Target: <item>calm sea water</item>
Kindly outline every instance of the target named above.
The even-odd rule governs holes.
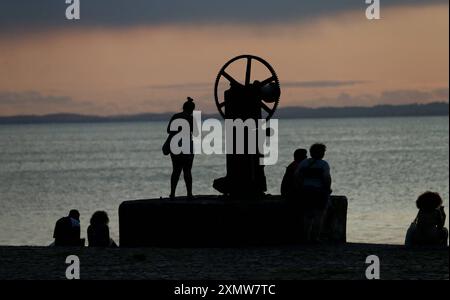
[[[150,122],[144,123],[77,124],[13,125],[0,126],[0,245],[46,245],[51,242],[54,222],[71,208],[77,208],[81,211],[82,236],[86,237],[86,230],[91,214],[97,210],[105,210],[109,213],[112,238],[118,240],[118,207],[123,200],[167,196],[171,169],[170,159],[162,155],[160,149],[165,137],[165,123]],[[348,239],[353,242],[402,243],[405,231],[416,214],[415,199],[422,192],[428,190],[438,191],[444,197],[448,209],[449,189],[449,117],[423,117],[417,118],[323,119],[299,120],[282,120],[279,125],[279,161],[277,165],[266,167],[269,193],[278,193],[281,179],[285,168],[291,160],[293,150],[298,147],[306,147],[317,141],[326,143],[328,147],[326,157],[332,168],[334,194],[347,195],[349,200],[348,223]],[[225,175],[225,156],[197,155],[194,162],[194,194],[216,194],[212,187],[212,180]],[[178,194],[185,194],[184,182],[180,181]]]

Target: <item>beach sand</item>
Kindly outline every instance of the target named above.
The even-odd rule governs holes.
[[[79,255],[81,279],[158,279],[181,280],[202,280],[206,279],[225,280],[247,279],[252,280],[267,280],[338,279],[365,279],[366,257],[370,255],[377,255],[381,261],[380,271],[381,279],[449,279],[449,249],[408,249],[402,246],[369,244],[347,244],[341,245],[260,247],[238,248],[126,248],[108,249],[0,246],[0,279],[65,279],[66,259],[68,255]]]

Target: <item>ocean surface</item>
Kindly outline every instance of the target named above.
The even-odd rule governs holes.
[[[118,242],[118,207],[123,200],[153,198],[168,195],[171,166],[170,158],[161,154],[161,147],[165,139],[165,122],[138,123],[5,125],[0,125],[0,245],[47,245],[51,243],[54,224],[58,218],[67,214],[69,209],[76,208],[81,212],[82,237],[86,237],[86,230],[91,214],[97,210],[108,211],[112,237]],[[279,124],[279,159],[277,165],[265,167],[269,193],[279,193],[279,187],[285,168],[291,161],[293,151],[299,147],[306,147],[315,142],[324,142],[328,148],[326,157],[331,167],[334,194],[347,196],[349,200],[347,239],[352,242],[386,243],[403,244],[405,232],[416,214],[415,201],[418,195],[427,190],[437,191],[443,196],[448,213],[449,187],[449,117],[421,117],[416,118],[382,118],[281,120]],[[193,164],[194,194],[216,194],[212,187],[212,180],[225,175],[225,157],[221,155],[197,155]],[[185,195],[184,182],[180,179],[177,195]]]

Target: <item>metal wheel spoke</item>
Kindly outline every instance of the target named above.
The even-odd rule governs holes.
[[[241,84],[225,71],[222,71],[221,75],[223,76],[231,83],[240,85]]]
[[[230,89],[236,88],[236,96],[239,96],[239,94],[246,95],[252,91],[252,80],[256,80],[255,76],[252,76],[252,70],[254,62],[261,63],[269,72],[270,77],[258,82],[261,86],[258,87],[269,85],[273,85],[273,89],[279,88],[275,90],[267,96],[266,103],[263,99],[259,99],[259,103],[255,103],[259,108],[260,112],[267,116],[264,119],[269,120],[272,116],[277,108],[280,97],[280,90],[278,77],[270,64],[263,59],[259,57],[251,55],[240,55],[231,59],[225,63],[217,76],[214,91],[215,103],[222,117],[226,118],[225,110],[226,104],[224,99],[220,99],[219,94],[224,93],[223,90],[225,88],[226,82],[220,80],[224,77],[230,83]],[[239,69],[242,69],[242,63],[245,63],[245,73],[243,78],[239,75],[237,75],[239,80],[235,79],[231,74],[227,72],[229,66],[236,62],[240,63]],[[235,97],[233,92],[230,96]],[[239,110],[237,106],[235,110]],[[260,98],[264,97],[262,94]]]
[[[251,75],[251,70],[252,58],[250,57],[247,58],[246,72],[245,81],[245,85],[248,86],[250,85]]]
[[[270,110],[272,109],[268,107],[265,103],[261,101],[260,103],[262,108],[268,113],[270,114],[272,110]]]
[[[273,81],[275,81],[276,77],[275,79],[275,76],[272,76],[262,81],[261,84],[263,86]]]

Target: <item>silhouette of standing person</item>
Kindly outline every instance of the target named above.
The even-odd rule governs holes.
[[[178,154],[174,154],[171,150],[170,153],[173,169],[171,177],[171,186],[170,197],[171,199],[175,198],[176,189],[182,170],[186,187],[188,199],[193,197],[192,190],[192,176],[191,171],[194,159],[192,134],[197,132],[193,120],[193,112],[195,108],[195,104],[192,98],[188,97],[186,102],[183,105],[183,111],[172,116],[167,128],[167,132],[169,135],[169,140],[181,131],[181,128],[175,131],[171,130],[171,125],[174,120],[183,119],[187,121],[189,125],[189,135],[188,139],[183,139],[179,142],[189,140],[189,149],[188,153],[182,152]]]

